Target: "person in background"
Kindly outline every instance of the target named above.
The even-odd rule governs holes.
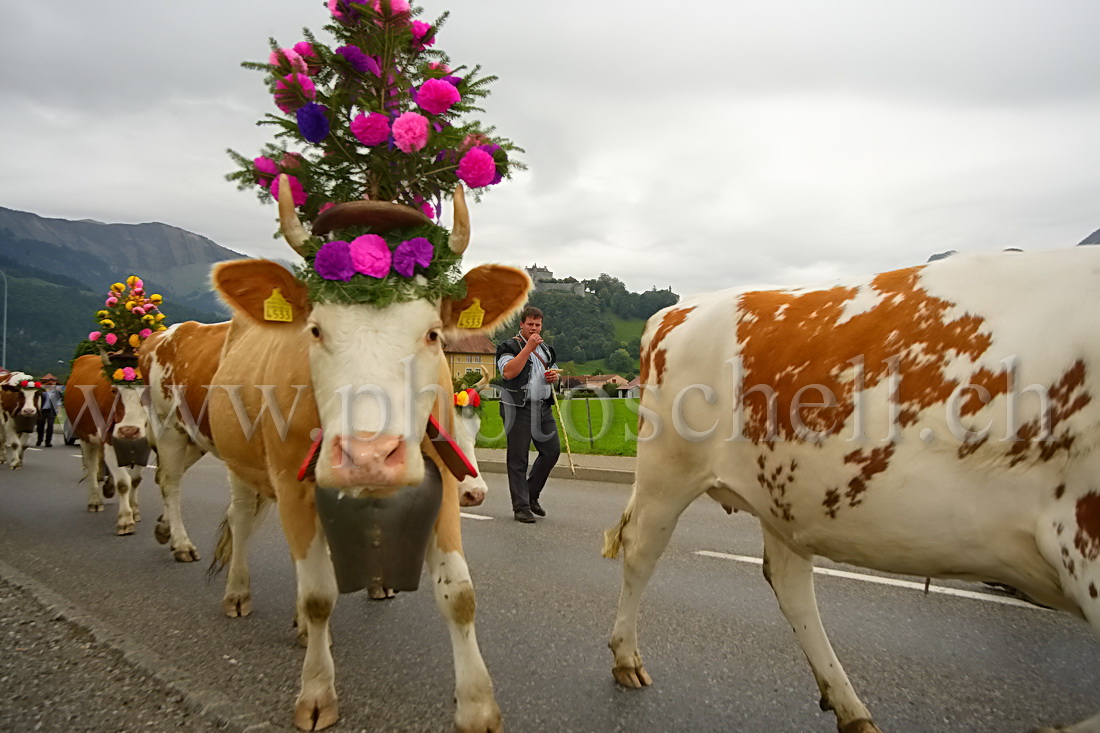
[[[62,394],[56,378],[44,378],[42,382],[44,391],[40,395],[40,407],[37,425],[37,446],[43,446],[43,440],[45,447],[52,447],[53,432],[56,419],[62,404]]]
[[[553,389],[559,378],[554,349],[542,341],[543,312],[530,305],[522,311],[519,333],[499,344],[496,351],[497,366],[503,381],[500,407],[507,438],[507,472],[515,521],[534,524],[537,516],[547,516],[539,500],[547,480],[560,455],[560,444],[553,412]],[[528,473],[530,447],[533,441],[538,454]]]

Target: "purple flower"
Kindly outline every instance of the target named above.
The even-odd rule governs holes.
[[[416,266],[428,267],[431,262],[434,253],[432,245],[426,238],[417,237],[400,243],[393,255],[393,268],[399,274],[405,277],[412,277]]]
[[[351,257],[349,243],[345,241],[334,241],[323,244],[316,254],[313,265],[316,272],[324,279],[330,280],[349,281],[355,273]]]
[[[377,278],[383,278],[389,273],[392,256],[390,249],[382,237],[374,234],[368,234],[357,237],[350,243],[350,259],[355,270],[366,275]]]
[[[358,114],[352,121],[350,125],[351,132],[363,145],[372,146],[382,144],[388,140],[390,132],[390,120],[387,115],[377,112],[373,112],[368,115]]]
[[[415,99],[418,106],[430,114],[442,114],[461,99],[461,95],[455,87],[445,81],[436,79],[429,79],[423,83],[417,91]]]
[[[357,47],[353,45],[346,45],[336,49],[335,53],[343,57],[354,70],[361,73],[368,72],[372,73],[377,77],[381,77],[381,69],[377,61],[372,57],[365,54]]]
[[[441,78],[441,80],[446,82],[452,85],[457,87],[463,80],[463,78],[451,75],[448,75]]]
[[[299,130],[304,138],[313,143],[319,143],[327,137],[330,131],[330,124],[327,117],[327,108],[311,101],[298,109],[296,113]]]

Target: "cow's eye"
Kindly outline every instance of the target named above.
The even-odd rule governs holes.
[[[321,331],[319,327],[315,324],[310,326],[310,332],[313,338],[317,340],[321,340]]]
[[[440,341],[441,335],[439,331],[435,329],[431,329],[427,334],[426,339],[429,344],[434,344]]]

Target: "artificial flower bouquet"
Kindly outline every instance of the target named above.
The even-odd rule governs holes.
[[[88,339],[99,346],[102,354],[107,358],[109,364],[103,371],[110,382],[121,384],[141,383],[142,377],[137,367],[137,352],[142,342],[155,332],[165,330],[164,320],[166,316],[159,310],[164,298],[158,294],[145,294],[143,280],[133,275],[126,279],[125,283],[117,282],[111,286],[104,303],[104,308],[96,312],[95,317],[101,329],[89,333]]]
[[[473,387],[468,388],[454,393],[454,404],[460,415],[465,416],[479,415],[481,410],[481,400],[479,392]]]

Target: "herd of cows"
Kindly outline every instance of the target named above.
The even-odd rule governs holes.
[[[611,639],[615,680],[630,688],[652,684],[639,652],[637,622],[641,596],[684,508],[705,493],[728,511],[747,511],[759,519],[764,535],[764,572],[814,672],[824,709],[834,710],[840,733],[879,732],[836,657],[820,620],[813,588],[814,555],[892,573],[999,582],[1083,619],[1100,632],[1100,401],[1100,344],[1091,320],[1100,299],[1100,248],[958,257],[824,289],[724,291],[687,298],[651,318],[643,338],[637,476],[621,522],[605,534],[605,556],[624,555],[622,590]],[[485,311],[478,330],[492,333],[525,303],[531,283],[525,272],[485,264],[466,272],[464,299],[359,306],[315,301],[287,270],[273,262],[247,260],[219,264],[212,284],[235,313],[226,324],[179,324],[143,343],[138,357],[147,388],[111,385],[95,355],[75,361],[64,402],[82,448],[90,511],[102,511],[104,485],[119,495],[118,534],[134,531],[141,460],[115,447],[145,437],[157,452],[156,478],[165,506],[155,533],[181,563],[200,559],[181,518],[180,487],[184,472],[207,452],[224,461],[232,494],[215,560],[229,566],[222,608],[232,618],[252,610],[246,546],[260,516],[274,506],[284,529],[297,576],[296,628],[306,651],[293,721],[304,731],[325,728],[339,719],[328,621],[340,589],[317,487],[355,498],[388,499],[440,476],[443,492],[424,556],[437,603],[450,631],[455,667],[455,724],[458,731],[500,731],[503,723],[474,629],[475,597],[461,544],[459,506],[480,504],[486,493],[473,461],[473,433],[455,415],[442,343],[472,306]],[[10,375],[2,386],[4,456],[17,469],[23,458],[19,430],[34,416],[35,390],[18,386],[25,375]],[[297,251],[308,236],[284,191],[279,204],[284,236]],[[469,239],[468,217],[458,190],[450,248],[461,254]],[[358,201],[328,222],[377,223],[378,209]],[[294,313],[290,321],[265,320],[265,301],[278,291]],[[1100,732],[1100,715],[1059,731]],[[390,590],[376,577],[370,592],[384,596]]]

